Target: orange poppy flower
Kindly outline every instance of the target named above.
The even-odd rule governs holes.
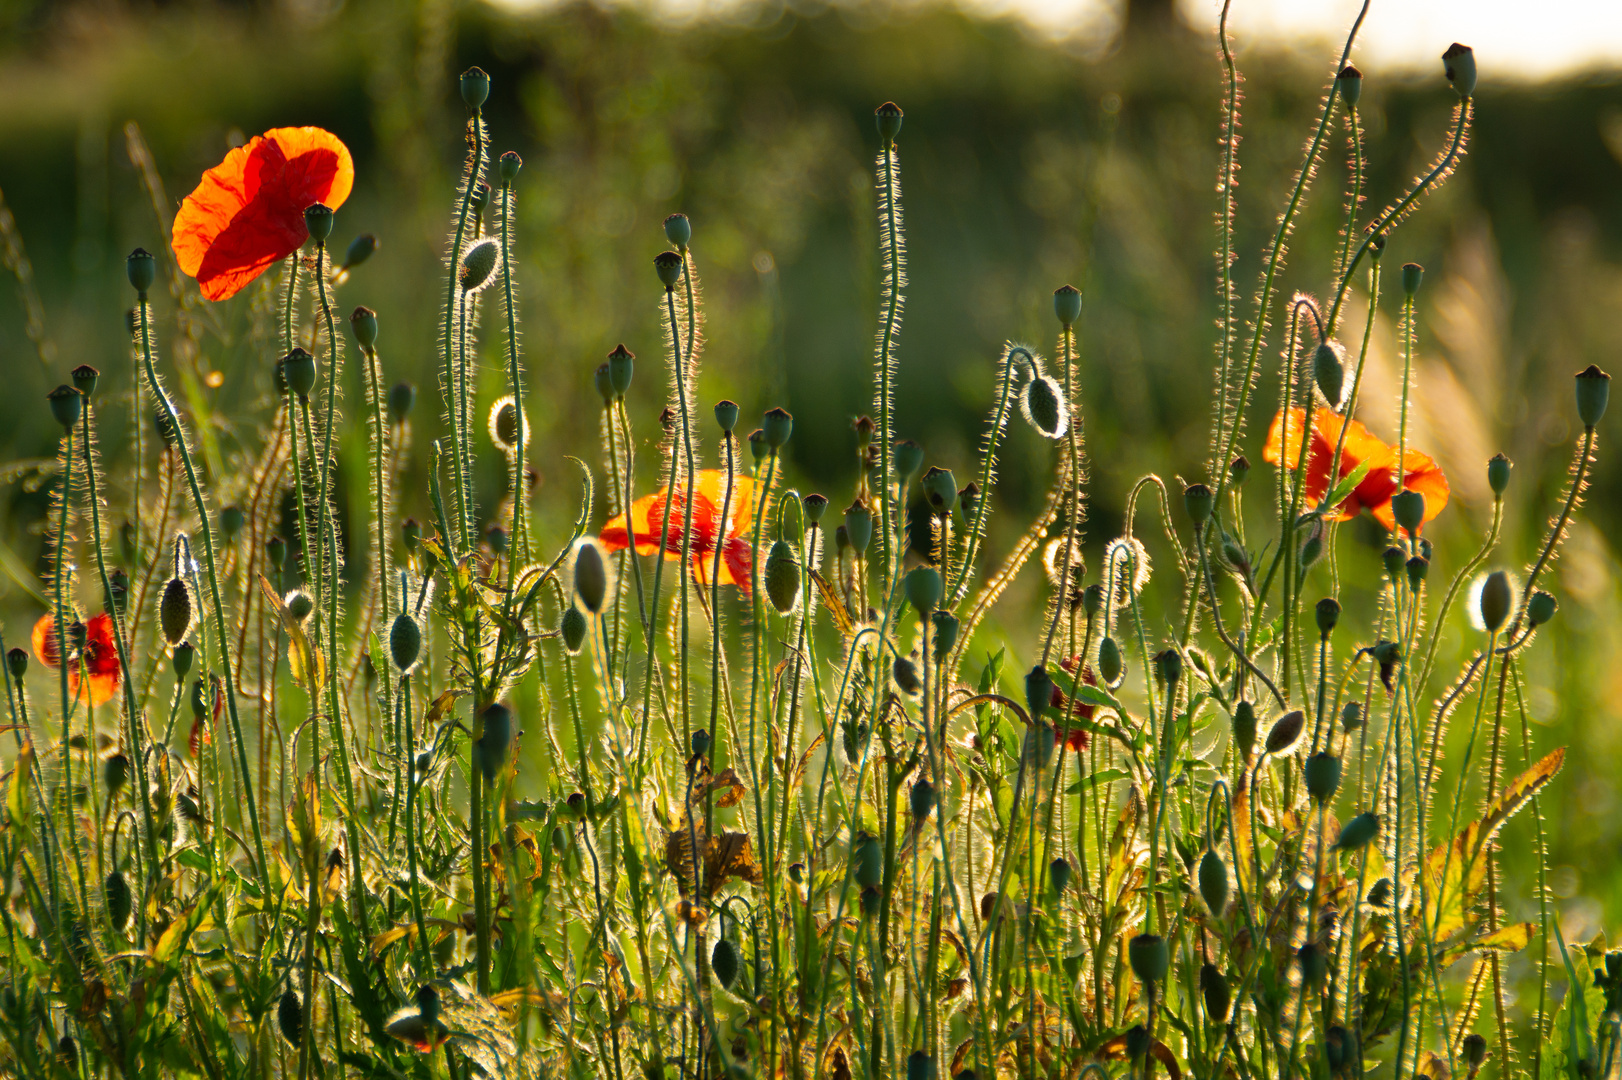
[[[723,534],[720,583],[737,585],[748,594],[753,557],[748,535],[752,528],[757,488],[754,479],[741,475],[734,477],[725,528],[720,528],[721,507],[726,498],[727,473],[723,470],[700,470],[692,489],[693,521],[689,542],[693,576],[707,586],[713,567],[718,535]],[[660,550],[659,531],[663,524],[666,498],[662,491],[636,500],[630,510],[630,525],[635,534],[637,555],[654,555]],[[687,518],[685,486],[678,482],[671,507],[669,531],[665,539],[665,559],[679,561]],[[626,514],[617,515],[605,524],[597,539],[608,553],[623,550],[630,546]]]
[[[81,652],[84,670],[88,673],[90,704],[97,706],[104,704],[117,693],[122,677],[112,622],[108,614],[100,613],[82,625],[85,637]],[[33,653],[44,666],[55,669],[61,665],[54,617],[47,612],[35,623],[32,633]],[[68,682],[71,693],[77,698],[80,694],[81,679],[80,666],[76,657],[68,667]],[[69,635],[70,642],[75,636],[75,626],[70,626]]]
[[[1084,685],[1094,687],[1098,685],[1096,677],[1090,667],[1083,665],[1080,653],[1060,660],[1060,668],[1074,676],[1078,666],[1081,670],[1081,680]],[[1056,746],[1060,735],[1058,727],[1064,725],[1066,717],[1070,716],[1070,699],[1055,685],[1052,691],[1050,706],[1060,718],[1054,732]],[[1069,729],[1064,746],[1078,753],[1088,747],[1090,742],[1088,730],[1078,726]],[[1095,711],[1095,705],[1077,703],[1074,710],[1074,717],[1085,720],[1091,720]]]
[[[316,127],[276,128],[229,152],[221,164],[205,172],[198,186],[184,201],[173,223],[172,245],[180,268],[198,281],[203,296],[216,302],[234,295],[270,267],[298,250],[308,237],[304,209],[318,201],[335,210],[349,197],[355,175],[349,150],[335,135]]]
[[[1322,405],[1314,413],[1311,442],[1307,458],[1306,497],[1316,505],[1330,491],[1330,464],[1343,424],[1347,430],[1336,477],[1337,483],[1366,461],[1370,469],[1329,519],[1346,522],[1366,508],[1388,531],[1397,528],[1390,502],[1399,489],[1393,477],[1398,452],[1367,430],[1360,422],[1345,417]],[[1424,522],[1430,522],[1447,505],[1450,489],[1445,474],[1430,456],[1410,448],[1404,452],[1404,489],[1420,492],[1425,498]],[[1296,469],[1300,456],[1305,410],[1293,408],[1286,425],[1282,409],[1273,419],[1263,453],[1265,462]]]

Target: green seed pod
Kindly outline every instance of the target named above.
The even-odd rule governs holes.
[[[226,506],[220,513],[220,525],[223,539],[228,543],[234,540],[246,523],[246,515],[239,506]]]
[[[837,558],[842,558],[846,552],[852,548],[848,530],[846,524],[841,524],[835,527],[834,538]]]
[[[1410,262],[1403,265],[1401,269],[1401,284],[1404,294],[1411,299],[1417,292],[1423,279],[1424,269],[1420,264]]]
[[[801,572],[794,549],[787,541],[779,539],[771,547],[764,566],[765,590],[770,603],[781,614],[786,615],[792,612],[798,604],[801,587]]]
[[[773,450],[778,450],[788,442],[794,425],[792,415],[780,407],[776,407],[767,411],[764,415],[761,429],[764,433],[768,444]]]
[[[1210,488],[1204,484],[1196,483],[1185,488],[1184,493],[1185,510],[1196,527],[1203,525],[1211,516],[1214,506],[1214,497]]]
[[[1235,457],[1229,466],[1229,472],[1230,480],[1235,487],[1242,488],[1247,480],[1251,468],[1251,464],[1246,456],[1240,455]]]
[[[1527,619],[1531,627],[1537,627],[1545,624],[1553,618],[1558,609],[1558,601],[1553,595],[1542,590],[1536,590],[1528,600],[1526,611]]]
[[[93,396],[99,381],[100,372],[95,368],[87,364],[81,364],[73,369],[70,374],[74,387],[86,400]]]
[[[1326,973],[1328,958],[1324,951],[1317,943],[1309,941],[1299,948],[1296,955],[1304,985],[1315,989],[1320,986]]]
[[[133,909],[133,899],[132,892],[123,874],[117,869],[107,875],[104,884],[104,894],[108,916],[113,928],[121,931],[128,921]]]
[[[375,254],[379,247],[379,241],[375,234],[365,233],[356,236],[347,249],[342,264],[342,269],[349,270],[366,262]],[[370,343],[364,343],[366,347],[370,347]]]
[[[1070,864],[1064,857],[1053,859],[1048,868],[1048,879],[1050,895],[1056,900],[1066,892],[1072,875],[1072,869]]]
[[[1203,964],[1200,973],[1200,987],[1208,1015],[1213,1022],[1222,1023],[1226,1022],[1231,1002],[1231,993],[1224,977],[1215,965],[1208,962]]]
[[[1252,758],[1258,731],[1258,719],[1253,703],[1247,700],[1240,700],[1233,711],[1233,733],[1234,743],[1242,759],[1248,761]]]
[[[506,764],[513,733],[512,713],[506,706],[498,702],[492,702],[482,713],[483,731],[475,746],[475,757],[487,781],[493,781],[498,773]]]
[[[304,219],[309,236],[319,244],[324,244],[331,234],[334,226],[334,211],[324,204],[317,202],[311,204],[304,209]]]
[[[490,91],[490,76],[476,65],[470,68],[460,76],[459,89],[465,104],[471,110],[478,111],[487,99]]]
[[[692,230],[690,219],[684,213],[675,213],[665,218],[663,224],[664,231],[668,241],[679,251],[684,252],[688,249],[691,240]]]
[[[1423,525],[1426,501],[1424,495],[1418,491],[1404,490],[1392,497],[1391,504],[1393,515],[1398,526],[1412,535]]]
[[[937,1073],[935,1058],[921,1050],[916,1050],[907,1057],[907,1080],[935,1080]]]
[[[1124,663],[1119,647],[1113,637],[1107,636],[1102,639],[1099,649],[1099,672],[1107,686],[1112,687],[1118,685],[1124,673]]]
[[[1104,589],[1101,584],[1095,583],[1086,587],[1082,593],[1082,606],[1085,614],[1089,620],[1093,619],[1098,613],[1102,607],[1104,595]]]
[[[691,756],[700,757],[707,755],[712,744],[711,734],[706,729],[696,729],[691,734],[689,739]]]
[[[1355,66],[1348,64],[1339,71],[1336,78],[1336,82],[1340,95],[1349,109],[1354,109],[1359,105],[1362,89],[1363,75]]]
[[[1375,814],[1366,811],[1356,815],[1342,825],[1336,842],[1334,846],[1337,850],[1352,851],[1358,850],[1373,840],[1379,832],[1379,820]]]
[[[178,577],[170,580],[166,585],[160,599],[160,626],[165,639],[171,647],[178,646],[188,635],[193,625],[194,608],[189,588],[184,580]]]
[[[77,388],[63,384],[46,394],[53,417],[67,431],[71,431],[77,425],[82,414],[84,396]]]
[[[316,358],[301,347],[296,347],[280,361],[281,372],[290,393],[302,399],[307,398],[314,388],[317,377],[317,367]]]
[[[1455,42],[1449,46],[1442,56],[1446,77],[1455,90],[1462,99],[1468,99],[1473,95],[1477,80],[1476,62],[1471,48]]]
[[[872,918],[879,915],[883,904],[883,894],[876,885],[865,889],[860,894],[859,901],[861,912],[864,918]]]
[[[1069,421],[1068,408],[1061,389],[1055,380],[1045,375],[1038,375],[1025,384],[1021,392],[1021,411],[1027,422],[1043,437],[1052,440],[1060,439],[1067,433]]]
[[[1199,891],[1210,913],[1217,918],[1222,918],[1226,911],[1230,885],[1228,869],[1220,856],[1213,850],[1207,849],[1200,861],[1197,871]]]
[[[909,695],[916,695],[921,691],[922,687],[917,666],[912,660],[906,657],[899,656],[894,659],[892,667],[892,677],[899,688]]]
[[[828,498],[818,493],[806,494],[802,499],[802,504],[805,520],[814,526],[819,524],[829,504]]]
[[[623,344],[618,344],[607,358],[609,384],[616,398],[623,399],[633,381],[635,356]]]
[[[756,429],[747,436],[753,465],[757,468],[769,456],[770,448],[763,429]]]
[[[883,148],[888,149],[893,146],[902,126],[904,113],[895,103],[887,101],[875,109],[876,124]]]
[[[930,566],[919,566],[910,571],[904,580],[904,590],[908,601],[922,617],[928,617],[929,613],[935,609],[942,597],[943,586],[939,572]]]
[[[921,483],[921,488],[932,511],[936,516],[943,517],[950,516],[957,502],[957,485],[952,472],[938,467],[932,467],[924,473]]]
[[[367,307],[357,306],[352,312],[350,318],[352,332],[362,350],[372,350],[375,346],[378,334],[378,325],[376,313]]]
[[[301,1046],[304,1022],[302,1003],[296,991],[289,987],[280,998],[277,1010],[278,1025],[283,1036],[292,1046]]]
[[[1279,717],[1272,726],[1264,744],[1264,752],[1270,755],[1284,754],[1294,747],[1303,731],[1305,716],[1301,710],[1292,710]]]
[[[1406,567],[1410,588],[1417,591],[1419,587],[1428,575],[1429,561],[1422,556],[1416,555],[1407,560]]]
[[[177,680],[183,680],[190,673],[195,657],[195,649],[188,641],[182,641],[173,648],[171,660],[173,671]]]
[[[1364,714],[1363,703],[1357,699],[1346,703],[1341,712],[1341,724],[1343,731],[1348,732],[1360,729],[1364,723]]]
[[[409,415],[413,408],[416,396],[416,390],[413,384],[402,382],[393,385],[388,392],[388,410],[392,421],[397,424],[406,419]]]
[[[606,597],[607,583],[606,567],[599,547],[594,542],[586,541],[580,544],[577,550],[574,571],[575,594],[588,611],[594,614],[601,610]]]
[[[1490,573],[1482,587],[1479,599],[1479,612],[1483,623],[1489,633],[1495,633],[1501,629],[1510,616],[1514,603],[1513,588],[1507,573],[1501,570]]]
[[[1054,291],[1054,308],[1056,316],[1063,326],[1070,327],[1078,320],[1082,310],[1082,294],[1073,286],[1066,284]]]
[[[972,481],[958,492],[958,501],[965,519],[972,524],[979,510],[981,503],[981,492],[977,482]]]
[[[1576,375],[1576,398],[1578,414],[1584,425],[1591,428],[1597,426],[1606,411],[1608,400],[1610,376],[1593,364]]]
[[[1129,966],[1140,981],[1151,987],[1165,979],[1169,969],[1169,951],[1166,941],[1161,936],[1152,934],[1138,934],[1128,942]]]
[[[1395,583],[1403,573],[1406,565],[1406,552],[1400,547],[1394,545],[1386,548],[1382,555],[1383,564],[1387,574]]]
[[[955,645],[960,631],[960,622],[956,616],[945,610],[937,610],[930,616],[933,630],[932,639],[932,651],[936,664],[943,663]]]
[[[588,631],[587,617],[577,608],[572,606],[564,610],[560,626],[561,635],[566,649],[570,655],[576,655],[580,652]]]
[[[882,879],[884,858],[883,847],[879,840],[871,834],[863,832],[858,834],[852,850],[852,877],[859,886],[866,888],[877,886]]]
[[[1341,604],[1331,596],[1319,600],[1315,607],[1315,613],[1316,621],[1320,634],[1327,638],[1337,626],[1342,610]]]
[[[1495,496],[1502,496],[1510,480],[1513,463],[1506,455],[1499,453],[1489,460],[1487,467],[1487,475],[1489,486]]]
[[[723,989],[730,989],[737,977],[739,966],[739,956],[735,945],[725,938],[720,938],[714,945],[711,956],[711,968]]]
[[[489,285],[494,279],[501,252],[500,242],[492,237],[487,237],[474,243],[465,250],[460,261],[458,280],[461,290],[465,293],[476,293]]]
[[[1025,679],[1026,704],[1032,721],[1039,720],[1050,705],[1054,688],[1052,679],[1045,665],[1039,663],[1030,670]]]
[[[392,661],[399,672],[404,673],[408,672],[415,666],[420,655],[422,638],[421,629],[416,619],[409,612],[403,611],[395,619],[390,631],[389,642]]]
[[[121,752],[115,752],[107,757],[102,764],[103,781],[109,802],[113,801],[128,781],[130,766],[129,758]]]
[[[714,405],[714,414],[718,424],[723,432],[730,433],[735,429],[739,416],[739,406],[731,400],[723,400]]]
[[[904,484],[917,474],[922,467],[924,452],[920,444],[910,439],[896,441],[893,448],[893,463],[896,479]]]
[[[1321,804],[1331,800],[1338,789],[1341,777],[1342,765],[1340,758],[1326,752],[1319,752],[1309,756],[1304,765],[1305,784],[1308,795]]]
[[[289,613],[295,620],[302,621],[308,618],[314,610],[314,601],[307,593],[300,590],[295,590],[286,598],[286,605]]]
[[[503,187],[511,187],[518,175],[523,165],[520,155],[512,150],[502,153],[498,161],[498,173]]]
[[[155,281],[156,265],[154,256],[143,248],[136,247],[126,259],[126,273],[131,286],[143,300]]]
[[[931,782],[923,777],[912,784],[909,794],[909,805],[914,819],[920,822],[927,818],[937,805],[937,793]]]
[[[1152,659],[1157,676],[1169,686],[1174,686],[1181,678],[1183,671],[1183,661],[1180,653],[1174,649],[1167,649],[1155,655]]]
[[[1313,366],[1315,383],[1327,402],[1333,407],[1338,408],[1341,403],[1344,386],[1344,367],[1336,347],[1327,341],[1319,344],[1315,350]]]
[[[279,573],[285,565],[288,549],[286,540],[279,536],[272,536],[266,542],[266,550],[267,558],[272,567]]]
[[[681,279],[684,262],[682,257],[677,251],[665,251],[655,256],[654,262],[658,277],[667,290],[673,290],[675,286]]]

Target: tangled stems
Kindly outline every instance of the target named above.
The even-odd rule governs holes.
[[[70,825],[68,835],[78,872],[81,910],[88,911],[88,894],[85,878],[85,865],[79,844],[78,829],[70,826],[74,820],[73,799],[72,749],[70,738],[70,723],[74,702],[70,695],[69,678],[75,650],[70,648],[65,591],[66,580],[69,575],[67,555],[68,539],[68,512],[72,500],[74,443],[73,427],[69,426],[64,429],[63,486],[57,536],[54,584],[54,621],[53,632],[56,636],[62,729],[60,756],[63,764],[63,813]]]
[[[508,376],[516,414],[516,443],[513,473],[513,545],[520,564],[527,565],[529,560],[528,494],[525,488],[525,454],[527,437],[523,387],[516,326],[516,313],[510,256],[512,241],[511,230],[516,198],[510,181],[504,181],[502,191],[501,236],[502,274],[507,325],[508,357]]]
[[[471,478],[468,470],[469,434],[465,429],[466,414],[455,395],[459,382],[454,334],[458,326],[458,275],[471,203],[482,170],[485,138],[481,109],[474,106],[467,124],[472,133],[473,155],[460,201],[447,281],[447,289],[442,339],[446,402],[450,414],[457,469],[458,526],[462,550],[471,549],[471,522],[470,493],[467,488]]]
[[[895,337],[899,330],[899,310],[901,302],[902,270],[900,259],[900,216],[896,188],[896,176],[899,166],[893,141],[886,140],[879,163],[883,195],[880,207],[880,222],[885,244],[884,262],[888,275],[884,285],[885,309],[882,320],[878,361],[879,367],[879,492],[882,527],[877,531],[881,544],[882,578],[890,578],[893,555],[891,530],[894,526],[891,462],[893,433],[892,426],[892,353]]]
[[[1030,350],[1020,345],[1010,345],[1004,354],[1000,382],[1000,391],[981,467],[979,485],[982,495],[967,533],[963,557],[956,579],[946,591],[943,609],[954,609],[967,593],[970,574],[978,556],[990,511],[990,499],[986,496],[991,490],[995,477],[997,451],[1006,432],[1009,407],[1013,392],[1013,378],[1018,362],[1030,366],[1035,376],[1035,358]],[[1065,353],[1068,361],[1068,337]]]

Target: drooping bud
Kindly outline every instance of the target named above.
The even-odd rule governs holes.
[[[768,445],[774,450],[781,449],[789,440],[792,433],[793,423],[792,415],[780,407],[775,407],[764,414],[762,428]]]
[[[121,931],[128,922],[133,909],[133,899],[132,892],[123,873],[115,869],[107,875],[104,884],[104,893],[108,915],[113,928]]]
[[[1543,625],[1552,620],[1558,609],[1558,600],[1551,594],[1542,590],[1536,590],[1529,599],[1526,608],[1526,615],[1528,623],[1534,628]]]
[[[1316,942],[1308,941],[1297,950],[1297,958],[1303,985],[1315,989],[1321,985],[1327,969],[1327,957],[1324,951]]]
[[[277,1010],[278,1026],[285,1039],[294,1047],[301,1046],[304,1022],[303,1009],[299,995],[295,990],[289,987],[280,998]]]
[[[166,585],[160,599],[160,626],[165,639],[171,647],[178,646],[188,635],[193,625],[194,609],[189,588],[183,579],[177,577],[170,580]]]
[[[490,76],[476,65],[470,68],[460,76],[460,94],[469,110],[478,111],[487,100],[490,90]]]
[[[1482,621],[1489,633],[1495,633],[1500,630],[1508,619],[1514,603],[1513,587],[1506,571],[1499,570],[1490,574],[1483,585],[1479,600],[1479,610]]]
[[[154,256],[143,248],[136,247],[126,259],[126,272],[128,280],[141,299],[145,299],[146,295],[154,283],[156,270],[156,264]]]
[[[1277,755],[1285,753],[1291,750],[1303,732],[1305,716],[1301,710],[1292,710],[1282,715],[1275,721],[1268,734],[1264,746],[1264,752],[1270,755]]]
[[[420,655],[422,639],[421,628],[410,612],[402,611],[395,619],[390,631],[389,641],[392,661],[399,672],[404,673],[409,672],[415,665]]]
[[[1200,894],[1210,912],[1214,917],[1221,918],[1226,911],[1229,892],[1229,874],[1226,865],[1218,854],[1213,849],[1207,849],[1201,858],[1197,871]]]
[[[771,547],[764,566],[765,591],[772,606],[781,614],[786,615],[792,612],[798,604],[801,587],[801,573],[794,549],[786,540],[778,539]]]
[[[1068,408],[1059,384],[1049,376],[1039,374],[1024,385],[1021,394],[1021,410],[1026,420],[1043,437],[1052,440],[1060,439],[1067,433],[1069,421]]]
[[[1349,732],[1360,729],[1364,723],[1364,715],[1363,702],[1359,700],[1353,700],[1347,702],[1342,709],[1340,718],[1341,726],[1344,732]]]
[[[1326,752],[1320,752],[1309,756],[1304,766],[1305,786],[1309,795],[1320,804],[1331,800],[1338,789],[1343,767],[1339,758]]]
[[[349,270],[362,264],[371,258],[379,248],[379,241],[375,234],[369,233],[364,233],[356,236],[347,249],[341,266],[342,270]]]
[[[1334,847],[1339,850],[1352,851],[1359,849],[1373,840],[1380,830],[1377,815],[1366,811],[1356,815],[1342,825]]]
[[[668,241],[680,252],[685,252],[688,248],[691,240],[692,230],[690,219],[683,213],[674,213],[665,218],[663,224],[664,231]]]
[[[1413,490],[1403,490],[1391,498],[1391,509],[1397,525],[1414,536],[1423,523],[1426,503],[1424,494]]]
[[[319,201],[311,204],[304,209],[304,219],[310,238],[323,245],[330,236],[334,225],[334,210]]]
[[[1472,48],[1455,42],[1449,46],[1442,56],[1446,77],[1461,98],[1466,99],[1472,97],[1477,81],[1477,70]]]
[[[1054,291],[1054,308],[1056,316],[1063,326],[1070,327],[1078,320],[1082,309],[1083,298],[1079,290],[1067,284]]]
[[[1314,356],[1314,376],[1317,387],[1331,407],[1338,409],[1341,403],[1344,386],[1344,367],[1336,348],[1327,341],[1317,345]]]
[[[458,283],[463,293],[475,293],[493,283],[501,252],[501,242],[492,237],[486,237],[475,242],[464,251],[459,264]]]
[[[572,655],[577,655],[581,649],[588,631],[588,624],[585,616],[578,608],[571,606],[563,611],[560,626],[560,633],[566,649]]]
[[[1576,400],[1579,416],[1584,425],[1591,428],[1597,426],[1606,411],[1608,400],[1610,376],[1593,364],[1576,375]]]
[[[1170,687],[1174,687],[1181,677],[1183,672],[1183,662],[1181,654],[1175,648],[1169,648],[1155,655],[1152,659],[1157,676],[1161,679]]]
[[[1104,596],[1104,587],[1097,582],[1086,587],[1082,593],[1082,610],[1089,620],[1093,619],[1101,609]]]
[[[910,695],[915,695],[921,692],[922,686],[917,666],[909,657],[897,656],[892,665],[892,677],[898,687],[904,692]]]
[[[127,782],[130,768],[130,759],[121,752],[115,752],[107,757],[102,764],[102,775],[104,787],[110,802],[115,799]]]
[[[1354,109],[1359,105],[1362,89],[1363,75],[1355,66],[1348,64],[1337,73],[1337,85],[1340,94],[1349,109]]]
[[[904,589],[908,601],[922,617],[926,617],[939,603],[944,588],[939,572],[931,566],[919,566],[910,571],[904,580]]]
[[[951,515],[957,501],[957,488],[955,478],[950,471],[939,467],[932,467],[924,474],[920,486],[933,513],[939,517],[947,517]]]
[[[513,732],[511,711],[504,705],[493,701],[482,713],[483,731],[475,746],[478,763],[487,782],[492,781],[506,763]]]
[[[1118,684],[1124,672],[1124,662],[1119,646],[1111,636],[1105,636],[1100,643],[1099,652],[1099,673],[1107,687],[1114,687]]]
[[[915,820],[922,821],[927,818],[937,805],[937,794],[932,782],[920,777],[912,786],[909,792],[909,807]]]
[[[53,417],[65,431],[71,431],[78,423],[82,414],[84,396],[77,388],[63,384],[46,394]]]
[[[1235,746],[1243,760],[1248,761],[1252,758],[1258,731],[1258,719],[1253,703],[1247,700],[1240,700],[1233,711],[1233,736]]]
[[[586,609],[594,614],[600,611],[606,597],[607,581],[606,569],[600,549],[596,543],[588,540],[581,543],[577,550],[574,572],[575,592]]]
[[[681,280],[683,265],[682,255],[675,251],[665,251],[655,256],[654,263],[658,277],[667,290],[673,290],[676,284]]]
[[[895,103],[887,101],[875,109],[876,123],[883,148],[888,149],[893,146],[902,126],[904,113]]]

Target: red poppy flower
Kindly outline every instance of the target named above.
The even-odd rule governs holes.
[[[722,552],[720,583],[737,585],[748,594],[753,557],[748,535],[752,528],[757,483],[748,476],[734,476],[726,526],[720,527],[721,508],[726,498],[727,473],[723,470],[701,470],[692,489],[693,521],[689,540],[692,570],[700,584],[708,585],[719,535]],[[664,520],[666,495],[662,492],[635,500],[630,511],[630,524],[634,529],[637,555],[653,555],[660,550],[659,532]],[[678,482],[671,507],[669,531],[665,541],[665,559],[679,560],[687,518],[685,486]],[[598,541],[608,553],[623,550],[630,544],[625,513],[608,520],[599,535]]]
[[[1051,705],[1059,718],[1055,731],[1055,743],[1059,741],[1059,730],[1069,717],[1091,720],[1094,714],[1095,706],[1078,702],[1072,714],[1069,705],[1069,699],[1055,686],[1052,692]],[[1092,669],[1081,665],[1081,658],[1078,654],[1068,658],[1061,659],[1060,666],[1063,670],[1072,674],[1081,666],[1081,679],[1084,685],[1097,687],[1098,683]],[[1071,727],[1063,745],[1072,751],[1079,752],[1087,748],[1090,742],[1089,731],[1080,727]]]
[[[1315,504],[1330,491],[1330,464],[1343,424],[1347,430],[1335,482],[1345,478],[1366,460],[1371,467],[1329,520],[1348,521],[1366,508],[1388,531],[1397,528],[1390,502],[1399,489],[1393,477],[1398,451],[1371,433],[1359,422],[1345,417],[1322,405],[1314,412],[1312,436],[1307,459],[1306,497]],[[1405,451],[1403,465],[1405,472],[1403,487],[1425,496],[1424,522],[1434,519],[1446,505],[1450,491],[1446,477],[1432,457],[1410,448]],[[1282,409],[1273,419],[1262,456],[1267,463],[1278,465],[1282,459],[1287,469],[1296,469],[1300,456],[1304,409],[1291,409],[1287,426]]]
[[[83,659],[83,668],[88,674],[90,704],[98,706],[105,703],[117,693],[122,678],[112,620],[108,614],[101,613],[82,624],[85,637],[80,656],[71,661],[68,670],[68,682],[71,693],[77,698],[80,694],[81,679],[79,659]],[[41,663],[53,669],[61,667],[54,617],[47,612],[36,623],[32,632],[33,653]],[[70,645],[77,635],[71,625],[68,636]]]
[[[304,209],[318,201],[335,210],[349,197],[355,175],[350,153],[342,141],[322,128],[276,128],[229,152],[221,164],[205,172],[198,186],[185,200],[174,220],[172,244],[180,269],[197,279],[203,295],[213,301],[228,299],[274,264],[298,250],[308,237]]]

